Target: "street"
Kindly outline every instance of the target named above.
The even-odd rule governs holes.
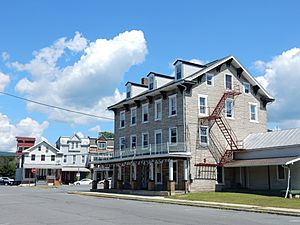
[[[0,225],[25,224],[23,225],[46,224],[84,225],[87,224],[199,224],[203,225],[210,224],[220,224],[224,225],[241,224],[245,225],[256,224],[270,224],[275,225],[300,224],[300,218],[267,214],[253,213],[194,207],[164,204],[113,199],[92,197],[66,194],[67,191],[88,190],[90,186],[64,186],[57,188],[44,188],[5,186],[0,186]]]

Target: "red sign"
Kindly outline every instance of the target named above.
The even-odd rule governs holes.
[[[36,168],[32,168],[31,171],[32,173],[36,173],[37,169]]]

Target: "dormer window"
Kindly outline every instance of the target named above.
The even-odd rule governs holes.
[[[182,77],[182,64],[180,63],[176,65],[176,80],[180,80]]]
[[[129,98],[131,98],[131,85],[128,85],[127,88],[126,96],[127,100]]]
[[[149,87],[148,85],[149,89],[149,90],[153,90],[154,88],[154,78],[155,77],[151,76],[149,78]]]

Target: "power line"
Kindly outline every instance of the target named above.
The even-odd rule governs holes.
[[[47,107],[53,108],[65,111],[82,115],[92,117],[108,120],[114,120],[114,119],[109,117],[96,115],[82,112],[65,108],[48,104],[44,103],[29,99],[25,98],[15,95],[0,91],[0,94],[6,95],[11,97],[19,99],[33,103]]]

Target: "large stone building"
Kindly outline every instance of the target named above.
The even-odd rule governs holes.
[[[224,180],[224,172],[228,177],[237,175],[233,169],[224,170],[224,165],[233,160],[233,152],[244,151],[243,141],[250,133],[267,132],[267,117],[266,108],[268,103],[274,100],[264,89],[232,55],[203,65],[180,60],[174,63],[175,71],[175,77],[168,76],[152,72],[148,74],[147,78],[143,78],[141,84],[130,82],[126,83],[127,93],[126,99],[109,107],[115,114],[115,149],[113,158],[100,160],[96,163],[103,165],[110,165],[114,167],[113,188],[127,189],[166,190],[170,191],[179,190],[189,190],[193,191],[214,190],[233,185],[230,179]]]

